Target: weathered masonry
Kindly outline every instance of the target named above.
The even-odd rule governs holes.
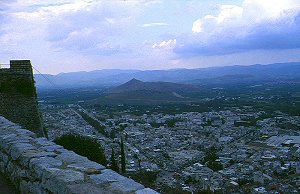
[[[138,194],[159,194],[151,189],[147,188],[131,179],[122,176],[109,169],[107,169],[103,166],[94,162],[90,161],[85,157],[80,156],[42,137],[37,138],[35,133],[25,129],[18,125],[0,116],[0,171],[4,174],[12,181],[20,192],[25,194],[29,193],[36,194],[48,194],[52,193],[63,194]]]
[[[39,113],[38,108],[37,100],[32,68],[30,60],[11,60],[10,63],[9,68],[2,68],[0,65],[0,115],[4,116],[11,121],[15,122],[37,134],[39,137],[44,136],[41,117]]]

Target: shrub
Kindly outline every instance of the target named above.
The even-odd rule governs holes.
[[[98,143],[95,139],[88,137],[76,134],[66,134],[54,140],[55,143],[62,146],[66,149],[71,150],[80,155],[87,157],[88,159],[96,162],[103,165],[107,165],[107,161],[105,156],[104,151],[100,143]]]

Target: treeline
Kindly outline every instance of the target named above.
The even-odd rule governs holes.
[[[105,137],[109,137],[109,133],[105,130],[105,126],[100,124],[98,121],[91,117],[87,114],[81,111],[79,111],[79,113],[86,122],[94,128],[100,133],[104,135]]]
[[[176,123],[179,122],[183,121],[180,119],[170,119],[162,123],[158,123],[154,122],[150,123],[151,126],[155,128],[160,128],[158,127],[163,126],[165,125],[170,128],[174,128]]]

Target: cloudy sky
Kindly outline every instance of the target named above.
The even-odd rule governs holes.
[[[185,68],[196,68],[213,66],[261,64],[280,62],[300,61],[300,0],[106,0],[42,0],[0,0],[0,63],[8,63],[10,59],[31,59],[34,66],[42,72],[55,74],[61,72],[84,71],[113,68],[124,69],[158,69]]]

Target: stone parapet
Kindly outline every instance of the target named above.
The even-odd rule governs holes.
[[[105,167],[89,160],[85,157],[79,155],[41,137],[37,138],[35,133],[25,129],[18,125],[0,116],[0,171],[7,176],[21,193],[44,194],[56,193],[59,194],[109,194],[113,193],[120,194],[157,194],[157,192],[144,186]]]

